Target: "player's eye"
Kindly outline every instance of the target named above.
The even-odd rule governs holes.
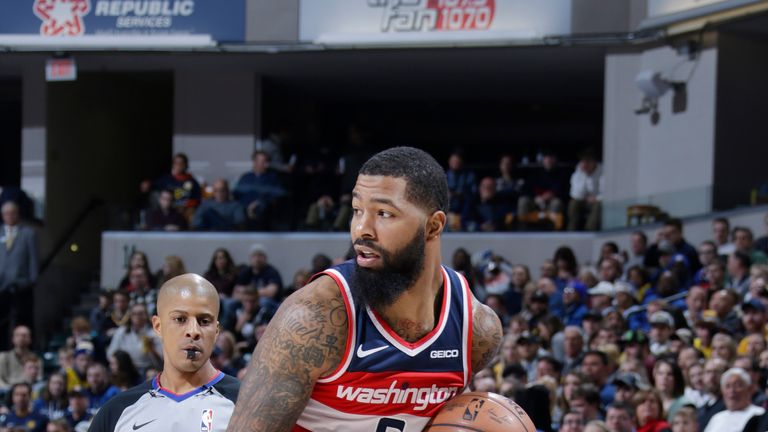
[[[390,218],[393,216],[392,213],[382,210],[381,209],[378,213],[380,217],[386,218]]]
[[[186,317],[180,316],[178,317],[173,318],[174,321],[178,323],[182,323],[186,322]]]

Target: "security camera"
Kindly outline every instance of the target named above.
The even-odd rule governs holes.
[[[635,82],[638,88],[642,91],[646,98],[651,99],[657,99],[669,90],[671,82],[661,77],[661,73],[653,70],[644,70],[636,75]]]

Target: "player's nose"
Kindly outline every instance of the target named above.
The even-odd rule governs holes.
[[[201,336],[201,329],[199,325],[196,320],[189,320],[186,330],[186,336],[194,340],[198,340]]]

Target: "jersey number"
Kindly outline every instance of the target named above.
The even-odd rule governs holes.
[[[376,432],[404,432],[406,424],[403,420],[391,418],[382,418],[379,422],[377,427]]]

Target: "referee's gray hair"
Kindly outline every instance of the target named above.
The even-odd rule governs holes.
[[[738,376],[747,386],[751,385],[752,381],[749,375],[743,368],[737,367],[733,367],[726,371],[721,377],[720,382],[720,386],[724,387],[727,379],[734,375]]]

